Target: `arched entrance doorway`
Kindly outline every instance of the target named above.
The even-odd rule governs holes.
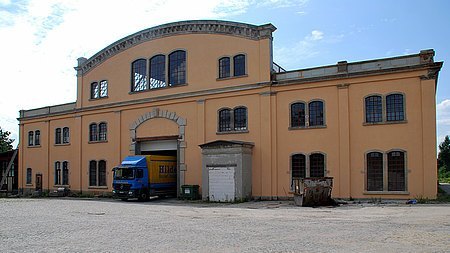
[[[132,154],[145,154],[168,155],[177,156],[177,197],[180,193],[180,188],[185,182],[185,173],[186,169],[185,158],[185,152],[186,146],[185,135],[186,119],[179,116],[174,112],[170,112],[166,110],[160,110],[159,108],[155,108],[150,112],[146,113],[138,118],[130,127],[130,131],[131,143],[130,150]]]

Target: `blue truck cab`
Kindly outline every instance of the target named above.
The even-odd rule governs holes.
[[[128,156],[122,161],[121,165],[113,169],[113,197],[125,200],[132,198],[137,198],[140,200],[146,200],[151,196],[155,196],[172,195],[176,194],[176,157],[172,156],[165,156],[148,155],[144,156]]]

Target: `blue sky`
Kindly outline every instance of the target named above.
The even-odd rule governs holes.
[[[446,135],[450,135],[450,71],[446,66],[450,61],[450,14],[450,1],[383,0],[375,1],[345,0],[315,0],[208,0],[194,1],[172,0],[161,1],[145,0],[124,1],[106,0],[19,0],[0,0],[0,84],[2,92],[8,95],[0,100],[0,126],[13,133],[13,138],[17,139],[18,128],[16,119],[20,110],[76,101],[76,80],[74,68],[77,58],[82,56],[88,58],[112,42],[143,29],[169,22],[192,19],[221,19],[256,24],[272,23],[278,28],[274,35],[274,61],[289,70],[334,64],[341,60],[356,61],[418,53],[422,49],[433,48],[436,52],[435,60],[445,62],[439,76],[438,89],[436,96],[438,124],[438,143]]]

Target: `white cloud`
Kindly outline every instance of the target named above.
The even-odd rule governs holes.
[[[294,44],[287,47],[277,47],[277,45],[274,45],[274,56],[275,62],[284,68],[288,70],[294,68],[298,68],[300,61],[304,61],[310,59],[315,56],[319,54],[319,50],[317,48],[317,44],[321,42],[324,38],[324,32],[317,30],[313,30],[300,41]]]
[[[323,38],[324,33],[321,31],[317,30],[313,30],[310,35],[306,37],[307,40],[314,41],[322,40]]]

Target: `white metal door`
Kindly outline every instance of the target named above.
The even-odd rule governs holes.
[[[141,152],[144,151],[153,151],[172,150],[177,150],[177,140],[157,140],[155,141],[149,141],[141,142],[140,144],[140,148]]]
[[[209,167],[209,201],[231,202],[235,200],[235,167]]]

